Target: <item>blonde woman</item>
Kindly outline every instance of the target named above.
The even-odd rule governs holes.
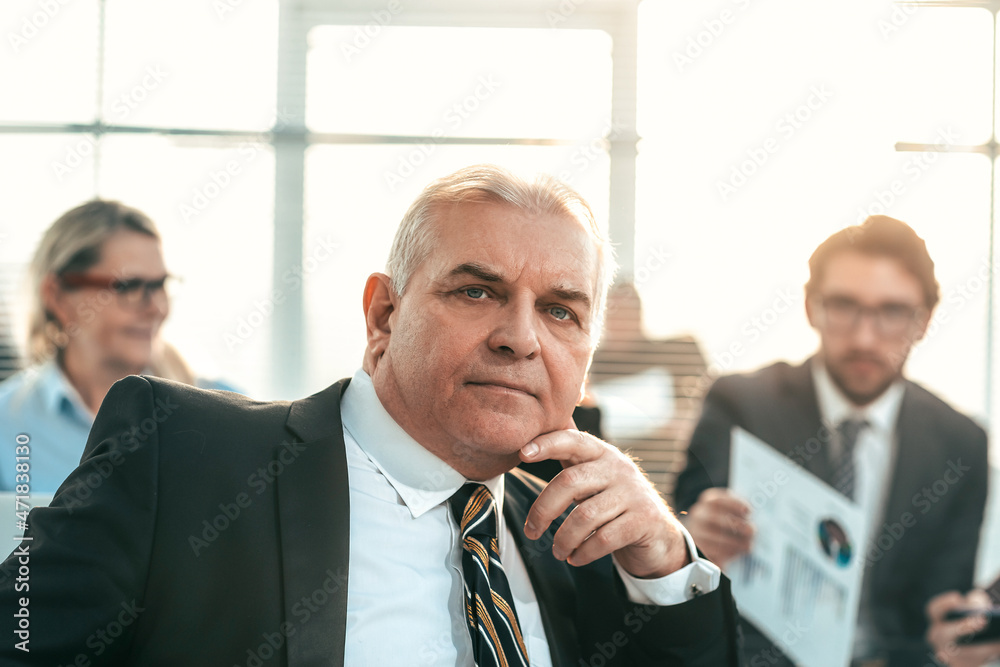
[[[31,292],[28,345],[29,367],[0,384],[0,490],[13,490],[27,469],[31,492],[52,493],[79,462],[96,413],[111,385],[127,375],[145,373],[194,384],[195,378],[178,353],[162,341],[159,331],[170,309],[166,287],[171,277],[165,266],[159,234],[150,217],[117,201],[93,200],[64,213],[44,234],[30,266]],[[208,388],[226,388],[216,383],[197,383]],[[30,464],[16,469],[17,462]]]

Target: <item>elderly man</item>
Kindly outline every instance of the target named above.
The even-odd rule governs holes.
[[[605,295],[613,270],[608,244],[584,201],[568,187],[549,181],[527,183],[491,166],[464,169],[429,186],[405,215],[391,250],[387,273],[370,276],[363,297],[368,342],[361,371],[314,396],[290,403],[256,403],[233,394],[204,392],[153,378],[130,377],[116,385],[100,410],[82,466],[65,481],[51,507],[32,512],[25,540],[7,562],[15,573],[0,587],[0,607],[8,623],[2,663],[24,665],[443,665],[736,665],[735,613],[727,582],[714,566],[700,559],[689,536],[632,461],[613,447],[574,429],[571,419],[597,339]],[[519,461],[559,460],[565,468],[548,486],[514,469]],[[23,561],[29,571],[22,591],[17,569]]]

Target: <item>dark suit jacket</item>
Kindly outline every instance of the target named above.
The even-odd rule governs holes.
[[[0,665],[91,665],[253,667],[268,665],[303,667],[343,665],[348,590],[349,488],[339,404],[346,380],[304,400],[262,404],[235,394],[203,391],[153,378],[128,377],[115,385],[100,411],[80,467],[61,486],[50,508],[35,509],[29,517],[30,591],[17,591],[18,554],[6,561],[9,574],[0,584]],[[736,665],[735,611],[726,580],[718,591],[673,607],[649,608],[628,603],[608,557],[588,567],[573,568],[552,558],[551,534],[534,543],[514,529],[538,599],[556,665],[577,667],[581,664]],[[510,527],[520,527],[542,483],[519,470],[507,477],[505,511]],[[30,617],[28,654],[14,648],[20,597],[27,597]],[[400,656],[399,664],[416,664],[419,656]]]
[[[982,429],[916,383],[907,381],[898,420],[898,447],[885,514],[878,530],[881,545],[866,553],[873,620],[896,664],[921,664],[930,649],[923,644],[926,625],[924,607],[929,598],[948,589],[967,590],[973,585],[974,564],[987,489],[987,437]],[[703,413],[690,442],[687,466],[678,479],[675,496],[678,511],[687,510],[707,487],[727,487],[731,428],[738,425],[799,462],[823,479],[831,479],[825,448],[810,457],[808,452],[829,441],[829,431],[822,426],[809,363],[794,367],[782,362],[750,374],[719,378],[706,396]],[[753,658],[754,643],[748,631],[747,656]]]

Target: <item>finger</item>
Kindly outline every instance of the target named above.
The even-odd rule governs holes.
[[[935,657],[940,663],[954,667],[981,667],[1000,657],[1000,643],[994,643],[971,646],[959,646],[952,644],[936,651]]]
[[[571,565],[579,567],[590,563],[631,544],[634,540],[634,527],[628,519],[623,515],[603,525],[586,539],[583,543],[570,554],[567,560]]]
[[[732,495],[723,495],[709,499],[707,505],[730,514],[742,517],[746,517],[750,515],[751,511],[750,505],[736,496]]]
[[[720,487],[713,487],[705,490],[699,497],[698,503],[726,508],[729,511],[743,515],[748,515],[751,511],[751,506],[745,500],[733,493],[728,488]]]
[[[756,531],[754,524],[736,515],[707,511],[700,511],[696,514],[692,514],[688,521],[689,527],[706,530],[715,533],[723,533],[748,538],[752,538]]]
[[[933,621],[938,621],[943,620],[944,615],[950,610],[964,607],[966,604],[966,600],[965,596],[956,591],[949,591],[938,595],[931,599],[927,605],[926,612],[929,618]]]
[[[573,465],[595,460],[605,454],[609,445],[594,437],[577,430],[560,430],[538,436],[520,450],[520,456],[523,461],[528,462],[546,460],[556,460]]]
[[[623,514],[628,506],[607,494],[598,494],[578,505],[571,511],[554,536],[553,545],[553,555],[560,560],[564,560],[582,545],[594,532]]]
[[[993,642],[993,643],[977,645],[963,648],[961,654],[963,658],[969,658],[969,665],[984,665],[1000,657],[1000,642]]]
[[[702,539],[696,540],[696,546],[714,562],[725,561],[737,556],[742,555],[749,552],[753,544],[743,540],[736,539],[730,536],[710,536]]]
[[[938,622],[933,628],[934,634],[931,642],[939,647],[953,647],[959,642],[961,638],[975,633],[985,628],[985,618],[979,614],[951,622],[945,621]]]
[[[605,489],[607,485],[607,474],[599,465],[591,463],[575,465],[558,473],[541,492],[530,508],[525,523],[525,535],[531,539],[537,539],[547,530],[553,521],[564,513],[573,503],[585,500]]]
[[[966,597],[967,606],[972,608],[987,609],[992,607],[992,601],[989,595],[984,591],[979,589],[971,590]]]

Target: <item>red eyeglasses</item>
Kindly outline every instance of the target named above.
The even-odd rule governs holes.
[[[115,294],[122,305],[131,306],[148,305],[154,293],[166,293],[167,282],[175,278],[169,275],[153,280],[147,280],[139,278],[122,279],[110,276],[75,273],[71,273],[60,276],[60,281],[64,287],[73,289],[86,288],[106,289]]]

